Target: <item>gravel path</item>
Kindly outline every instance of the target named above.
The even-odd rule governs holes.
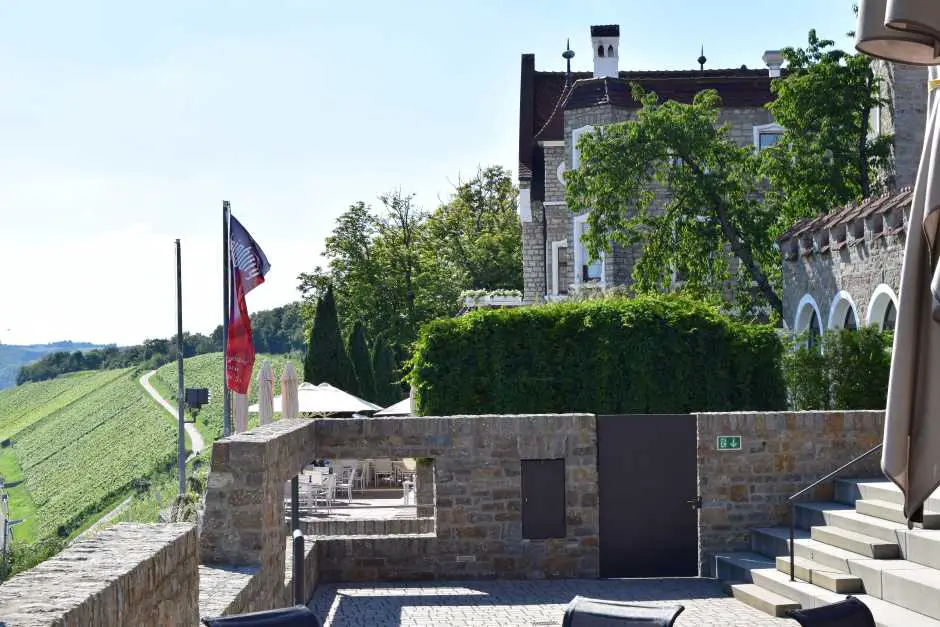
[[[144,389],[163,407],[172,415],[174,419],[178,419],[177,408],[164,399],[150,383],[149,379],[156,373],[156,369],[146,373],[140,377],[139,382]],[[186,422],[184,428],[191,439],[192,452],[190,458],[200,453],[205,447],[204,440],[194,424]]]

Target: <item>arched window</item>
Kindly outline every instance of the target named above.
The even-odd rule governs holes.
[[[850,308],[847,308],[843,322],[843,328],[850,330],[857,330],[858,326],[854,310]]]
[[[840,290],[834,297],[829,313],[829,321],[828,328],[833,329],[844,329],[855,330],[859,327],[856,313],[857,309],[854,300],[848,292],[844,290]]]
[[[820,338],[822,334],[822,323],[818,306],[813,297],[807,293],[802,298],[797,308],[796,316],[794,321],[793,330],[797,335],[806,334],[808,344],[812,347],[818,346]]]
[[[876,325],[882,330],[893,331],[896,325],[897,309],[897,297],[892,288],[885,284],[881,284],[876,287],[870,300],[868,306],[866,323],[869,325]]]
[[[817,313],[814,309],[812,312],[807,331],[807,340],[809,348],[814,348],[820,346],[821,328],[821,323]]]
[[[614,55],[614,50],[612,45],[609,45],[607,51],[607,56],[609,57],[613,57]]]
[[[598,50],[598,56],[600,57],[604,57],[604,49],[603,45],[599,45]]]

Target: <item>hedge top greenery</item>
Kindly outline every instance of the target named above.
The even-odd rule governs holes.
[[[697,411],[778,410],[786,407],[786,391],[781,371],[782,343],[776,331],[769,326],[746,324],[729,319],[710,306],[679,296],[642,296],[634,299],[614,298],[531,307],[474,311],[462,317],[432,321],[422,328],[410,365],[410,381],[415,388],[418,412],[423,415],[562,412],[581,411],[596,413],[673,413]]]

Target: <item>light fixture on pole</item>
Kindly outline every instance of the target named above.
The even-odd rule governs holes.
[[[917,65],[940,65],[940,4],[921,0],[863,0],[859,6],[855,46],[858,51],[873,57],[904,64]]]

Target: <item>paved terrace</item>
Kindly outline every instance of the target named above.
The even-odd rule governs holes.
[[[773,618],[727,596],[717,581],[705,579],[644,579],[640,580],[587,580],[456,582],[433,584],[397,584],[369,585],[325,584],[319,587],[310,606],[326,627],[391,626],[395,625],[414,626],[444,625],[448,627],[549,626],[561,627],[565,606],[576,595],[631,602],[670,605],[681,604],[686,608],[677,621],[676,627],[796,627],[795,620]]]

